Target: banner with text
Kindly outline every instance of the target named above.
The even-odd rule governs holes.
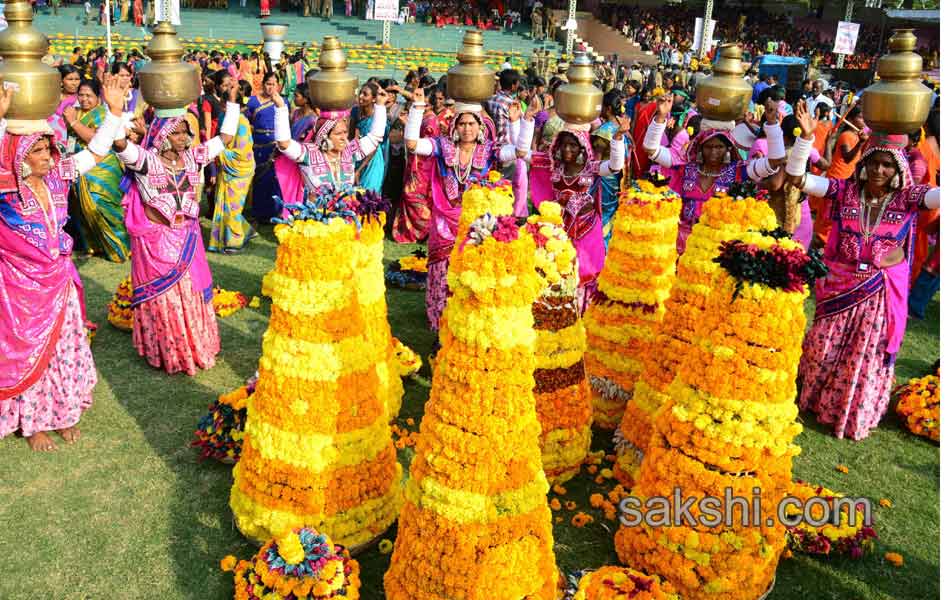
[[[860,25],[859,23],[855,23],[839,21],[837,31],[833,52],[839,54],[852,55],[855,51]]]

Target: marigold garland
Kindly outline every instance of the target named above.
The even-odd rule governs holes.
[[[834,500],[845,496],[827,488],[810,484],[799,480],[793,483],[787,494],[798,498],[800,506],[787,505],[786,516],[796,517],[801,515],[806,502],[812,501],[809,505],[812,517],[817,520],[830,521],[817,528],[803,520],[799,525],[788,528],[788,545],[795,552],[821,556],[836,554],[854,559],[859,558],[874,550],[874,540],[878,537],[874,528],[866,524],[862,505],[857,503],[854,526],[849,523],[848,504],[842,504],[839,508],[838,525],[831,524],[830,514],[834,508]],[[813,498],[820,498],[825,501],[824,505],[816,505]]]
[[[333,600],[337,599],[358,600],[361,583],[359,577],[360,569],[358,564],[344,547],[335,544],[326,536],[308,527],[295,529],[267,542],[250,561],[245,560],[237,561],[232,555],[221,560],[221,569],[227,572],[233,571],[235,590],[234,600],[282,600],[292,598],[300,600]]]
[[[213,287],[213,293],[212,304],[216,315],[220,317],[227,317],[247,306],[248,300],[245,295],[240,292],[228,290],[218,287]]]
[[[198,423],[192,445],[200,449],[202,459],[209,458],[231,464],[235,463],[240,457],[247,412],[247,400],[254,392],[257,382],[256,374],[248,382],[232,391],[221,395],[209,407],[209,412]]]
[[[295,218],[274,228],[279,244],[274,271],[265,276],[265,290],[273,299],[271,322],[264,336],[257,388],[248,401],[242,457],[235,468],[230,502],[239,530],[252,539],[265,540],[302,524],[318,528],[351,549],[362,547],[384,532],[396,517],[401,505],[401,471],[388,430],[394,380],[399,378],[385,310],[381,249],[382,221],[360,217],[359,207],[352,207],[353,218],[326,210],[323,221]],[[300,263],[311,263],[312,269],[300,270]]]
[[[656,334],[665,313],[664,307],[674,280],[677,256],[676,245],[681,198],[665,186],[658,186],[648,180],[639,180],[621,196],[613,227],[613,236],[604,268],[598,279],[599,292],[583,317],[588,336],[587,369],[593,393],[594,424],[604,429],[614,429],[619,424],[650,349],[650,341]]]
[[[707,298],[713,289],[710,283],[713,275],[720,268],[711,260],[718,256],[721,243],[748,231],[773,230],[777,228],[775,214],[767,203],[753,196],[732,197],[725,194],[718,194],[703,204],[703,211],[688,240],[685,252],[679,258],[675,280],[664,305],[665,313],[657,333],[648,345],[639,378],[632,385],[629,401],[617,434],[618,479],[629,486],[636,480],[637,467],[650,441],[657,413],[669,397],[667,391],[683,360],[687,357],[696,332],[708,318],[705,312]]]
[[[936,374],[912,379],[906,384],[898,388],[895,392],[897,400],[897,412],[903,419],[908,429],[913,433],[940,442],[940,371],[936,368]]]
[[[123,331],[131,331],[133,324],[133,309],[131,303],[133,295],[133,289],[131,279],[131,274],[120,283],[113,296],[108,306],[108,320],[110,324]]]
[[[594,571],[586,573],[580,580],[571,600],[680,600],[680,596],[670,584],[661,580],[658,576],[645,574],[632,568],[617,566],[605,566]]]
[[[531,306],[544,285],[534,266],[535,241],[525,228],[510,228],[512,221],[483,214],[469,230],[463,230],[449,263],[448,281],[450,292],[430,394],[418,435],[396,542],[384,583],[387,598],[393,600],[482,597],[555,599],[558,576],[554,560],[551,513],[546,503],[547,484],[542,467],[538,437],[541,429],[534,411],[532,374],[535,364]],[[509,316],[509,321],[497,320],[500,313]]]
[[[759,498],[761,523],[743,521],[740,507],[733,506],[732,522],[690,527],[689,522],[653,528],[645,523],[621,527],[614,536],[617,553],[623,563],[662,576],[681,594],[692,599],[756,599],[768,590],[785,546],[786,530],[779,522],[769,522],[791,485],[792,459],[799,451],[793,439],[802,429],[798,423],[794,379],[805,329],[804,306],[811,280],[801,268],[812,260],[801,248],[787,249],[770,232],[745,232],[735,242],[723,243],[720,264],[729,263],[730,252],[737,248],[754,248],[757,256],[786,265],[788,272],[764,280],[749,271],[732,271],[717,267],[708,275],[709,294],[704,300],[704,308],[683,362],[690,365],[664,390],[670,395],[659,410],[632,493],[641,500],[656,497],[672,498],[677,491],[684,498],[696,498],[690,513],[700,518],[699,500],[708,497],[723,499],[728,488],[734,497]],[[623,452],[619,451],[615,471],[624,469]]]
[[[536,361],[534,394],[537,415],[541,426],[540,443],[545,474],[552,484],[562,483],[572,478],[579,470],[589,448],[591,436],[591,401],[583,360],[586,344],[586,334],[578,313],[575,297],[578,280],[576,251],[564,228],[560,205],[554,202],[542,202],[538,208],[539,214],[529,217],[525,229],[535,241],[535,269],[545,280],[546,284],[532,306],[533,324],[536,333],[535,352]]]

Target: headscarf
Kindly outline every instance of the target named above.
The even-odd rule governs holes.
[[[697,134],[691,141],[687,149],[687,160],[690,162],[698,162],[702,146],[708,141],[716,137],[720,137],[730,148],[732,152],[737,152],[738,149],[735,141],[730,131],[719,129],[707,129]],[[733,156],[733,160],[738,157]]]
[[[308,140],[315,144],[323,151],[330,149],[324,147],[324,142],[335,128],[340,121],[348,123],[350,118],[350,110],[321,110],[319,113],[319,119],[308,135]]]
[[[448,137],[455,142],[455,131],[459,118],[466,114],[473,115],[480,124],[480,139],[477,143],[486,143],[495,139],[496,135],[495,126],[491,118],[486,115],[482,109],[481,105],[456,102],[454,109],[455,113],[450,123]]]
[[[855,170],[855,174],[860,180],[865,172],[865,164],[870,155],[876,152],[883,152],[889,154],[894,160],[897,166],[897,185],[891,184],[892,189],[902,189],[914,183],[910,173],[910,168],[906,153],[906,147],[908,143],[908,136],[904,134],[894,134],[872,133],[867,142]]]
[[[166,141],[168,137],[178,126],[181,122],[185,122],[190,136],[194,142],[195,134],[192,124],[183,114],[182,116],[166,117],[156,117],[150,125],[143,142],[142,147],[148,150],[154,150],[161,151],[163,145]]]
[[[580,131],[573,129],[565,129],[557,133],[549,150],[549,155],[553,165],[560,162],[559,154],[561,146],[568,137],[573,137],[580,146],[581,150],[585,157],[585,163],[590,163],[594,155],[592,149],[590,141],[590,134],[585,131]]]

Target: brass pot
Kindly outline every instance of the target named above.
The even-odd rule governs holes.
[[[469,30],[464,34],[462,46],[457,55],[459,63],[447,71],[447,92],[449,97],[458,102],[470,104],[478,104],[492,97],[495,92],[495,74],[485,65],[486,59],[483,48],[483,37],[481,32]]]
[[[158,24],[153,31],[153,36],[145,52],[152,59],[138,73],[141,91],[145,100],[155,108],[164,110],[185,108],[200,96],[200,76],[195,66],[181,61],[184,50],[177,37],[175,29],[166,21]]]
[[[910,133],[920,128],[927,118],[931,107],[932,91],[920,82],[923,64],[922,57],[914,51],[916,47],[916,37],[911,29],[897,29],[888,41],[889,53],[881,57],[877,63],[877,71],[881,79],[866,89],[861,97],[862,111],[865,123],[875,131],[890,133]]]
[[[740,47],[735,44],[721,45],[719,57],[713,66],[713,75],[703,79],[697,84],[696,93],[697,109],[703,118],[719,121],[733,121],[742,117],[747,110],[752,94],[752,87],[742,78],[745,72],[741,60],[742,56]]]
[[[0,55],[4,59],[0,65],[0,79],[15,83],[19,86],[6,115],[6,119],[26,121],[44,120],[54,113],[60,101],[61,87],[61,77],[57,70],[41,62],[49,47],[48,38],[32,26],[32,6],[25,0],[14,0],[6,4],[4,14],[9,26],[0,33]]]
[[[603,98],[603,91],[592,84],[596,78],[592,63],[586,53],[576,50],[574,60],[567,71],[567,77],[568,83],[559,87],[556,91],[554,100],[556,113],[564,122],[576,125],[586,125],[600,116]]]
[[[284,42],[289,28],[289,24],[266,22],[260,24],[263,36],[263,51],[268,54],[271,60],[274,64],[280,60],[282,52],[284,48]]]
[[[356,76],[347,70],[347,58],[340,42],[335,36],[325,36],[321,49],[319,60],[320,70],[310,76],[307,80],[310,97],[314,105],[321,110],[345,110],[350,108],[354,102],[358,81]]]

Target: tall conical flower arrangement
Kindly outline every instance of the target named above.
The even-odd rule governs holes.
[[[659,328],[665,312],[664,306],[674,279],[677,259],[676,244],[681,198],[667,187],[660,187],[649,181],[639,180],[621,196],[613,227],[614,233],[603,270],[598,280],[599,293],[584,316],[588,339],[586,364],[593,396],[593,419],[596,426],[612,430],[619,424],[648,354],[651,342]]]
[[[386,388],[387,411],[390,421],[397,416],[401,408],[404,390],[396,357],[396,348],[389,323],[385,293],[384,250],[384,227],[387,213],[368,209],[381,200],[375,193],[361,190],[352,190],[358,206],[365,207],[354,256],[356,284],[359,304],[363,310],[367,334],[377,367],[377,376]]]
[[[460,234],[466,239],[453,250],[447,279],[451,293],[442,321],[441,346],[406,488],[407,501],[403,509],[391,564],[383,582],[388,600],[427,600],[492,598],[507,599],[555,599],[558,578],[553,551],[551,514],[545,499],[548,486],[542,467],[538,438],[540,430],[532,396],[535,336],[531,307],[544,283],[535,270],[535,242],[524,228],[519,229],[513,218],[485,215]]]
[[[317,528],[350,549],[357,549],[390,527],[401,508],[401,471],[388,430],[387,383],[380,375],[380,361],[368,331],[365,312],[360,306],[354,258],[359,252],[360,207],[348,206],[345,194],[328,202],[289,207],[294,216],[275,228],[279,246],[274,270],[264,276],[263,289],[273,300],[269,327],[264,336],[257,388],[246,404],[248,413],[241,459],[235,469],[230,503],[239,529],[248,537],[262,541],[303,525]]]
[[[565,482],[576,474],[588,453],[591,437],[591,398],[584,366],[584,354],[586,347],[586,334],[579,314],[575,296],[578,283],[577,254],[572,242],[563,227],[562,208],[555,202],[542,202],[539,207],[539,214],[530,216],[526,227],[536,242],[536,269],[545,279],[545,285],[532,307],[536,335],[535,354],[537,362],[534,372],[534,393],[536,410],[541,427],[540,440],[543,466],[548,479],[552,484]]]
[[[806,325],[804,304],[814,279],[824,273],[824,264],[805,253],[795,241],[768,233],[750,232],[723,244],[707,281],[710,286],[704,313],[685,359],[691,368],[682,370],[669,388],[670,399],[658,414],[655,430],[632,493],[645,507],[647,498],[665,497],[673,507],[675,493],[694,500],[688,511],[693,518],[651,527],[644,522],[620,528],[614,537],[618,556],[626,565],[664,577],[682,596],[697,600],[753,600],[768,590],[785,543],[786,530],[775,518],[779,504],[791,485],[792,458],[800,452],[793,439],[803,429],[797,421],[795,377]],[[710,522],[700,520],[700,505],[705,498],[716,498],[726,508],[727,493],[751,503],[743,519],[742,507],[732,506],[731,521]],[[669,520],[676,519],[676,510],[670,508]]]
[[[628,403],[615,438],[617,459],[613,470],[619,481],[627,486],[633,485],[642,454],[650,442],[656,413],[668,398],[667,389],[687,356],[697,327],[705,318],[706,298],[712,289],[711,276],[718,269],[712,261],[718,255],[721,242],[736,237],[746,231],[771,230],[777,227],[775,214],[764,200],[737,190],[732,191],[735,197],[722,194],[716,195],[704,204],[702,215],[688,238],[686,248],[677,265],[677,274],[665,306],[666,312],[659,330],[649,346],[640,376],[634,386],[632,398]]]

